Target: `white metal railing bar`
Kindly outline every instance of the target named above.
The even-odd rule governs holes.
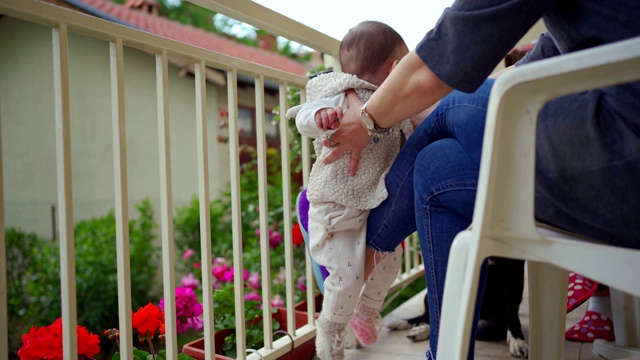
[[[2,119],[1,115],[2,113],[0,110],[0,284],[7,284],[7,262],[5,218],[4,193],[3,157],[2,146]],[[7,286],[3,287],[0,286],[0,354],[7,354],[9,350],[8,349],[8,302],[7,298],[8,292]]]
[[[284,116],[288,107],[288,85],[285,83],[280,83],[279,88],[280,128],[280,147],[281,157],[283,205],[283,226],[285,254],[286,287],[287,321],[287,327],[292,336],[296,337],[296,327],[294,305],[294,288],[295,284],[293,264],[293,259],[294,255],[293,251],[292,234],[292,215],[291,206],[292,202],[291,195],[291,173],[290,169],[291,163],[289,149],[290,151],[289,127],[288,120]]]
[[[214,340],[213,309],[212,268],[211,243],[210,205],[209,191],[208,154],[207,120],[206,109],[207,105],[206,98],[206,84],[205,61],[200,60],[196,62],[195,71],[195,95],[196,117],[198,183],[199,201],[201,256],[203,303],[204,318],[207,320],[204,325],[205,329],[205,351],[207,358],[213,359],[215,344]]]
[[[168,56],[166,50],[156,55],[156,83],[157,105],[159,152],[160,203],[160,218],[162,253],[165,326],[167,334],[177,334],[175,290],[175,249],[173,239],[173,215],[171,169],[169,100],[168,69]],[[165,340],[167,359],[172,360],[177,358],[178,348],[176,336],[167,336]]]
[[[316,306],[315,301],[314,284],[316,284],[315,277],[313,271],[312,261],[310,256],[309,251],[305,251],[305,259],[307,286],[308,321],[308,324],[315,324],[315,312]],[[309,138],[301,135],[299,140],[301,144],[302,174],[303,188],[307,188],[309,180],[311,165],[310,142]],[[300,102],[301,104],[306,102],[306,88],[300,88]]]
[[[340,41],[298,22],[288,18],[283,15],[261,5],[249,0],[189,0],[193,3],[214,11],[224,14],[238,20],[254,26],[258,28],[294,41],[337,58],[338,54]]]
[[[265,120],[264,77],[258,75],[255,79],[255,103],[256,125],[256,139],[258,182],[259,206],[259,219],[262,287],[263,321],[265,348],[272,349],[273,345],[271,309],[270,304],[272,295],[271,288],[271,274],[268,215],[269,211],[268,199],[267,178]]]
[[[68,42],[67,28],[64,24],[52,29],[55,116],[56,122],[56,147],[60,236],[60,259],[61,303],[63,327],[63,355],[65,360],[77,360],[77,335],[76,331],[77,317],[74,234],[70,136],[70,104],[69,81]]]
[[[302,164],[303,188],[307,188],[311,169],[311,151],[309,138],[301,136],[301,140]],[[302,87],[300,90],[300,103],[302,104],[306,102],[306,87]]]
[[[71,31],[109,42],[115,38],[122,39],[124,45],[154,54],[166,50],[169,56],[191,62],[195,59],[201,59],[205,61],[207,66],[225,70],[234,68],[245,74],[254,75],[261,74],[267,79],[280,80],[286,81],[296,86],[305,86],[307,78],[219,53],[162,37],[146,32],[124,26],[91,16],[46,3],[33,0],[0,0],[0,13],[20,19],[55,27],[63,22]]]
[[[131,285],[130,262],[129,231],[128,196],[127,162],[126,143],[125,107],[124,84],[124,51],[121,39],[116,39],[110,43],[111,92],[112,110],[113,142],[115,217],[116,225],[116,238],[118,297],[120,340],[124,349],[120,356],[125,360],[133,359],[133,337],[131,307]]]
[[[242,283],[242,269],[244,268],[242,255],[243,251],[241,215],[240,180],[239,168],[240,170],[238,107],[237,80],[237,69],[230,69],[227,73],[227,83],[229,118],[230,181],[231,187],[232,215],[233,263],[235,267],[234,278],[235,313],[236,317],[236,336],[237,340],[236,347],[238,355],[246,353],[246,340],[243,335],[245,323],[244,302],[237,299],[243,299],[244,293],[244,289]]]

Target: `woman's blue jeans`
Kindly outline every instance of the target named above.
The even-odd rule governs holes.
[[[441,306],[450,246],[455,236],[470,225],[473,213],[488,98],[494,80],[487,80],[473,95],[455,91],[443,99],[434,111],[415,131],[407,140],[387,176],[388,199],[371,212],[368,220],[367,245],[378,251],[388,252],[403,239],[417,230],[419,234],[427,282],[431,329],[429,357],[435,358],[438,336]],[[481,305],[478,300],[476,308],[476,323]],[[482,275],[479,293],[481,295],[485,276]],[[475,350],[471,341],[470,354]]]

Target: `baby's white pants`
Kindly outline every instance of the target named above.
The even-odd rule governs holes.
[[[398,246],[393,253],[386,254],[376,265],[367,282],[364,281],[364,270],[366,243],[366,229],[369,210],[359,210],[347,207],[334,203],[310,203],[309,218],[310,253],[314,260],[319,264],[326,267],[330,275],[325,279],[324,286],[323,315],[333,322],[346,323],[350,320],[358,300],[370,307],[380,309],[390,287],[397,275],[401,264],[402,247]]]

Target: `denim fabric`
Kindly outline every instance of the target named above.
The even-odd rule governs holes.
[[[624,247],[640,248],[640,135],[640,81],[617,86],[599,89],[559,98],[546,105],[540,113],[537,129],[536,174],[536,217],[540,220],[603,242]]]
[[[379,207],[371,211],[368,221],[367,245],[379,251],[388,252],[403,239],[417,229],[419,234],[427,281],[431,328],[429,356],[435,356],[439,328],[440,314],[448,256],[451,243],[457,233],[470,225],[475,198],[486,111],[487,101],[493,80],[488,80],[472,95],[455,91],[441,101],[438,107],[416,130],[408,139],[387,176],[386,184],[390,195]],[[477,323],[481,302],[477,301],[475,318]],[[483,272],[479,293],[481,295],[485,276]],[[470,355],[474,350],[474,341],[470,345]]]

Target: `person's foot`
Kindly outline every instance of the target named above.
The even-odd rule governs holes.
[[[345,329],[347,324],[343,323],[338,323],[330,321],[321,315],[317,321],[316,348],[316,353],[320,360],[340,360],[344,359],[344,340],[346,333]]]
[[[359,341],[362,345],[369,346],[377,342],[378,334],[381,329],[381,317],[378,309],[374,309],[359,302],[357,305],[352,318],[349,323]]]
[[[595,311],[588,310],[580,321],[568,329],[565,333],[565,337],[567,340],[579,342],[592,342],[596,339],[603,339],[607,341],[613,341],[615,338],[612,321],[610,318]]]

